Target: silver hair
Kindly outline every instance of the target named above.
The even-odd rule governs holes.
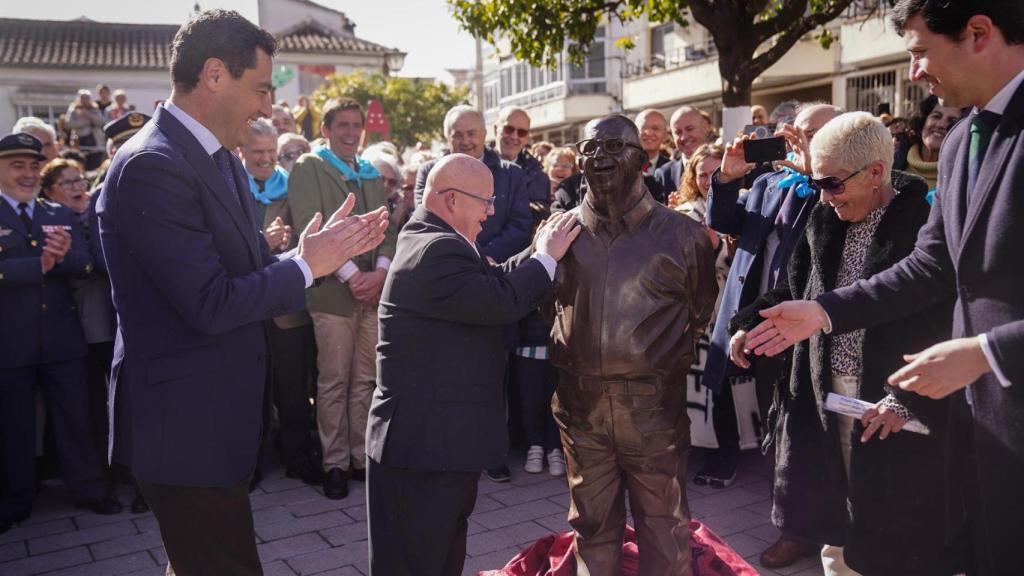
[[[392,172],[395,179],[400,179],[403,173],[399,164],[398,158],[389,151],[385,143],[377,143],[366,148],[361,155],[363,159],[371,163],[375,168],[379,169],[384,166],[388,167]]]
[[[303,135],[290,132],[288,132],[278,135],[277,146],[280,149],[295,141],[300,141],[305,145],[307,149],[311,149],[308,140]]]
[[[817,100],[819,101],[813,101],[801,103],[796,107],[795,111],[797,116],[806,110],[818,106],[832,106],[835,115],[840,115],[846,112],[842,107],[833,105],[828,102]]]
[[[815,135],[810,146],[812,159],[829,158],[838,163],[841,169],[851,172],[862,169],[876,162],[881,162],[883,166],[882,181],[886,182],[890,181],[894,155],[894,148],[890,132],[880,120],[867,112],[850,112],[837,116],[825,124]]]
[[[452,126],[457,119],[464,114],[474,114],[479,120],[481,125],[485,125],[484,117],[478,110],[468,105],[457,105],[447,112],[443,122],[443,128],[445,137],[448,137]]]
[[[21,133],[27,133],[31,130],[42,130],[46,132],[50,135],[51,139],[56,140],[56,133],[54,128],[39,118],[30,116],[26,116],[17,120],[12,129],[12,133],[16,134]]]
[[[508,119],[512,114],[517,113],[521,113],[527,116],[529,120],[529,115],[527,111],[520,107],[512,106],[508,106],[503,108],[499,112],[498,121],[499,125],[506,123]]]
[[[294,119],[294,117],[290,110],[286,107],[274,104],[272,107],[272,115],[275,113],[283,113],[290,117]]]
[[[250,124],[250,136],[271,136],[276,139],[278,136],[278,132],[269,119],[264,118],[260,118]]]

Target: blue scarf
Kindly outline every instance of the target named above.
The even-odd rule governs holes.
[[[286,196],[288,192],[288,179],[289,173],[280,166],[275,166],[274,172],[272,176],[264,182],[264,190],[260,191],[258,186],[253,176],[247,170],[246,172],[251,192],[256,200],[265,205],[269,205],[274,201]]]
[[[935,195],[937,191],[935,188],[929,190],[926,196],[926,200],[930,206],[933,204]]]
[[[332,165],[344,176],[347,181],[354,181],[358,185],[364,180],[372,180],[380,177],[379,172],[374,168],[372,164],[357,156],[355,160],[358,171],[354,171],[348,164],[344,162],[326,146],[322,146],[314,151],[318,156]]]
[[[786,188],[790,186],[795,186],[795,191],[798,197],[802,199],[806,198],[812,194],[814,190],[809,183],[809,177],[793,170],[787,167],[782,168],[788,175],[778,182],[778,188]]]

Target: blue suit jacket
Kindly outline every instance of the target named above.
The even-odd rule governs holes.
[[[718,392],[726,375],[737,368],[729,361],[729,321],[738,310],[748,305],[757,297],[763,265],[763,251],[768,237],[774,228],[774,223],[789,189],[780,189],[776,184],[785,177],[785,173],[779,172],[768,173],[757,178],[750,190],[743,198],[738,198],[742,179],[724,185],[717,182],[717,170],[707,200],[707,224],[719,233],[740,236],[739,244],[724,287],[722,299],[714,327],[702,382],[714,391]],[[783,270],[793,249],[803,232],[809,214],[817,200],[817,193],[802,200],[796,199],[786,208],[793,211],[791,228],[783,233],[777,251],[785,256],[775,264]]]
[[[920,231],[914,251],[893,267],[870,278],[817,298],[831,319],[834,334],[867,327],[909,315],[941,301],[955,299],[952,338],[986,335],[997,364],[1013,385],[1004,388],[991,372],[971,384],[974,434],[957,432],[954,436],[972,438],[977,477],[978,530],[983,532],[988,549],[978,556],[992,574],[1010,574],[1019,571],[1019,539],[1024,500],[1019,495],[1024,484],[1024,267],[1024,233],[1021,226],[1024,214],[1024,85],[1017,89],[992,136],[975,189],[967,190],[968,158],[971,116],[958,123],[947,135],[940,153],[937,192],[928,222]],[[950,467],[959,471],[965,464],[963,456],[954,446],[949,455]]]
[[[678,190],[685,162],[681,158],[671,160],[657,168],[655,172],[655,178],[664,190],[671,192]]]
[[[496,198],[494,213],[485,222],[476,242],[482,254],[490,257],[497,262],[504,262],[530,245],[533,219],[529,204],[531,204],[524,171],[513,163],[504,160],[495,152],[489,148],[484,151],[483,163],[490,169],[494,179],[494,193]],[[416,206],[421,205],[427,177],[437,161],[425,162],[418,171],[415,188]]]
[[[267,346],[263,320],[304,309],[304,277],[295,262],[277,262],[256,230],[251,194],[236,195],[228,187],[213,160],[181,123],[161,106],[152,120],[119,150],[111,164],[97,208],[101,238],[119,320],[110,395],[114,399],[117,387],[126,387],[118,401],[128,402],[131,440],[130,464],[138,480],[177,485],[220,486],[239,482],[254,469],[260,436],[262,399],[267,371]],[[246,190],[241,163],[231,157],[238,188]]]
[[[69,282],[70,277],[86,277],[92,269],[93,262],[83,230],[76,217],[69,209],[42,199],[37,199],[34,207],[31,235],[9,203],[0,198],[0,316],[3,326],[0,330],[0,369],[16,368],[86,357],[87,347]],[[40,259],[45,241],[44,225],[71,226],[72,244],[65,258],[44,276]]]

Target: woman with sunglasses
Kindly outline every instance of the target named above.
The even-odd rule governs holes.
[[[948,338],[951,327],[951,301],[914,315],[865,330],[834,336],[819,334],[797,345],[792,355],[790,380],[778,383],[768,423],[766,446],[774,447],[776,460],[773,521],[785,531],[826,543],[821,554],[825,575],[863,574],[873,576],[949,575],[964,571],[945,544],[943,493],[943,453],[946,443],[947,400],[934,400],[889,387],[886,377],[904,364],[902,357]],[[745,333],[763,320],[757,312],[788,299],[811,299],[824,292],[853,283],[890,267],[912,251],[917,233],[928,218],[927,184],[918,177],[892,171],[893,145],[889,130],[870,114],[857,112],[838,116],[822,128],[811,142],[812,185],[820,189],[821,200],[811,213],[805,233],[790,260],[786,282],[737,313],[730,324],[732,361],[746,366]],[[858,419],[825,410],[828,393],[860,399],[873,405]],[[918,419],[929,428],[929,435],[903,430],[909,420]]]

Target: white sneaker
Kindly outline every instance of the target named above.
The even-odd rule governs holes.
[[[543,471],[544,452],[542,446],[530,446],[527,455],[524,466],[524,470],[529,473],[535,474],[540,473]]]
[[[561,450],[556,448],[547,454],[549,473],[552,476],[564,476],[566,473],[566,468],[564,456]]]

